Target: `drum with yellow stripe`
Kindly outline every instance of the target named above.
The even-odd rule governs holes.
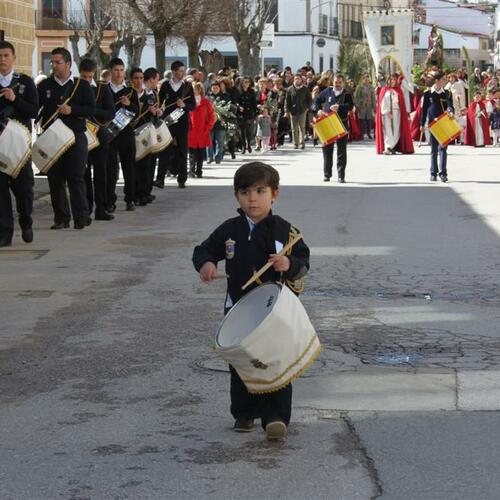
[[[324,147],[337,141],[348,134],[341,120],[336,112],[334,112],[318,119],[313,125],[316,134]]]
[[[445,147],[460,136],[462,129],[455,119],[450,116],[447,112],[445,112],[435,119],[429,124],[429,130],[442,147]]]

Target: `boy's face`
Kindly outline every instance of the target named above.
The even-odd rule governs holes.
[[[257,223],[266,218],[271,210],[273,202],[279,197],[279,189],[274,191],[268,186],[262,183],[257,183],[247,188],[238,190],[235,194],[241,208],[250,219],[255,223]]]

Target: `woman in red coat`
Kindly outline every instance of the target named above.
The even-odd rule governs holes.
[[[211,145],[210,132],[216,121],[215,113],[212,104],[205,96],[205,91],[202,83],[196,82],[193,87],[196,103],[195,110],[190,112],[190,119],[188,139],[188,144],[190,155],[190,176],[201,178],[203,174],[202,173],[203,164],[206,157],[206,148]]]

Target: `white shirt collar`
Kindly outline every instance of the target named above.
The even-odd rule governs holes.
[[[339,96],[343,91],[345,89],[340,90],[340,91],[335,89],[335,88],[333,89],[334,91],[335,96]]]
[[[97,85],[94,79],[93,78],[90,84],[92,87],[97,87]]]
[[[250,233],[250,235],[253,231],[256,225],[254,221],[245,214],[245,216],[249,225]]]
[[[442,88],[438,90],[435,86],[434,84],[431,88],[431,92],[433,92],[439,94],[444,93],[444,88]]]
[[[66,80],[61,80],[55,76],[54,75],[54,80],[61,86],[63,86],[67,84],[68,82],[73,80],[73,77],[71,72]]]
[[[123,89],[127,87],[127,86],[124,80],[121,84],[117,85],[110,81],[109,83],[111,90],[115,93],[117,93]]]
[[[3,87],[7,87],[11,84],[14,72],[13,69],[11,72],[6,75],[0,75],[0,85]]]
[[[171,87],[174,92],[176,92],[179,90],[183,83],[183,80],[181,80],[178,82],[174,82],[174,81],[172,78],[169,82]]]

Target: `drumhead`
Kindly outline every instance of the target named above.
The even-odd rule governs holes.
[[[241,341],[253,332],[271,312],[278,299],[281,289],[281,284],[269,283],[260,286],[256,288],[242,298],[230,311],[221,323],[216,333],[216,344],[222,348],[226,348],[239,345]]]

